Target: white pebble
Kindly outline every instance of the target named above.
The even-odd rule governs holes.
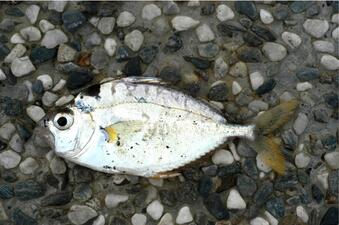
[[[229,67],[225,61],[224,61],[223,57],[219,56],[221,57],[219,57],[215,60],[214,67],[214,74],[216,78],[220,79],[225,77],[229,69]]]
[[[165,213],[159,222],[158,225],[174,225],[172,215],[169,213],[166,213],[166,215]]]
[[[67,215],[68,218],[71,223],[75,225],[80,225],[84,224],[91,219],[97,216],[98,215],[96,211],[90,207],[85,205],[72,205]]]
[[[45,33],[50,30],[52,30],[56,27],[54,25],[47,20],[43,19],[41,21],[40,19],[39,26],[40,30],[44,33]]]
[[[16,58],[22,57],[25,54],[26,50],[25,46],[21,44],[17,44],[6,57],[3,62],[10,63]]]
[[[176,219],[176,223],[179,224],[183,224],[188,223],[192,221],[193,221],[193,217],[190,211],[190,208],[187,206],[182,207],[179,211]]]
[[[42,75],[41,75],[37,77],[37,80],[40,80],[42,83],[45,91],[46,90],[50,90],[53,86],[53,81],[50,75],[46,74]]]
[[[242,90],[242,88],[238,82],[237,81],[233,81],[232,86],[232,94],[235,95],[239,94]]]
[[[311,160],[310,156],[307,154],[303,152],[298,153],[295,157],[295,163],[298,168],[303,168],[307,167]]]
[[[134,30],[126,35],[124,40],[126,45],[133,51],[138,51],[143,43],[144,39],[143,33],[138,30]]]
[[[49,1],[48,4],[48,9],[50,10],[54,10],[58,12],[63,12],[64,9],[67,3],[67,1],[60,1],[54,0],[56,1]]]
[[[124,11],[120,13],[117,19],[117,26],[120,27],[125,27],[129,26],[134,23],[136,19],[134,15],[131,13],[127,11]]]
[[[25,12],[26,17],[27,17],[31,24],[34,24],[37,20],[39,14],[40,8],[38,5],[31,5],[29,6],[28,6]]]
[[[291,49],[295,49],[296,48],[300,45],[302,41],[299,35],[296,34],[291,32],[286,32],[286,31],[282,33],[282,39]]]
[[[268,103],[265,102],[261,100],[255,100],[251,101],[248,105],[248,108],[253,111],[256,112],[264,111],[268,110],[269,106]]]
[[[101,18],[98,22],[97,27],[101,33],[107,35],[111,33],[112,33],[112,32],[114,28],[115,22],[115,18],[113,17],[105,17]]]
[[[229,165],[233,163],[234,161],[234,159],[232,153],[226,150],[221,149],[221,150],[216,150],[212,157],[212,161],[214,164]]]
[[[175,30],[180,31],[188,30],[197,26],[200,22],[197,20],[195,20],[190,17],[186,16],[175,16],[171,21],[172,25]]]
[[[23,161],[20,163],[19,168],[22,173],[27,175],[29,174],[33,174],[39,167],[39,165],[35,159],[31,157],[29,157],[27,158]]]
[[[160,219],[163,213],[164,209],[163,205],[157,200],[155,200],[149,204],[146,209],[147,213],[155,220],[156,220]]]
[[[251,84],[253,90],[257,90],[264,82],[264,78],[260,72],[257,71],[252,73],[248,76],[250,76],[250,80]]]
[[[230,20],[234,18],[234,13],[231,8],[224,4],[220,4],[216,9],[217,19],[222,22],[228,20]]]
[[[331,53],[332,53],[336,50],[335,49],[334,45],[330,42],[328,41],[318,40],[313,42],[313,46],[315,49],[316,50],[320,52]]]
[[[97,27],[99,23],[100,18],[98,17],[91,17],[89,20],[90,23],[95,27]]]
[[[16,33],[12,35],[10,39],[10,42],[13,44],[21,44],[25,43],[25,41],[21,36],[19,33]]]
[[[283,45],[273,42],[265,42],[264,46],[263,46],[262,50],[266,57],[270,59],[270,60],[275,62],[276,61],[280,61],[285,58],[286,54],[287,56],[287,51],[285,47]]]
[[[53,106],[54,102],[56,102],[57,98],[58,100],[58,95],[55,94],[51,92],[47,91],[43,94],[42,98],[42,102],[44,106],[49,107]]]
[[[17,153],[11,150],[7,150],[7,151],[0,152],[0,165],[4,167],[6,169],[10,169],[14,168],[19,164],[21,160],[21,156]]]
[[[27,80],[22,84],[24,84],[28,91],[28,95],[27,100],[29,102],[33,102],[35,99],[35,97],[33,93],[32,86],[33,86],[31,81]]]
[[[196,33],[200,42],[206,42],[214,40],[215,36],[213,32],[209,26],[210,25],[204,24],[200,25],[200,26],[196,28]]]
[[[59,90],[63,89],[66,84],[66,80],[62,79],[60,79],[58,83],[53,87],[52,91],[54,92],[61,91]]]
[[[144,6],[142,10],[142,18],[147,20],[151,20],[161,15],[161,10],[157,5],[153,4],[148,4]]]
[[[34,121],[37,122],[39,121],[46,115],[44,111],[41,107],[33,105],[32,105],[28,107],[27,106],[26,111],[27,115]]]
[[[147,221],[147,217],[143,214],[138,213],[134,214],[131,218],[131,221],[132,225],[145,225]]]
[[[332,17],[331,21],[334,23],[339,24],[339,13],[335,13],[337,14],[333,14]]]
[[[57,107],[65,105],[72,101],[74,98],[74,96],[73,95],[69,95],[67,96],[63,96],[58,99],[55,103],[56,108]]]
[[[105,40],[104,47],[106,51],[106,52],[109,56],[113,56],[115,52],[117,47],[117,43],[116,43],[115,39],[111,38],[106,38]]]
[[[118,194],[110,193],[112,194],[107,194],[105,198],[105,204],[107,207],[108,208],[113,208],[119,205],[119,203],[125,202],[127,201],[129,197],[128,195]]]
[[[26,27],[20,30],[20,35],[27,41],[37,41],[41,39],[41,33],[39,29],[33,26],[28,26],[30,27]]]
[[[266,220],[260,217],[257,217],[255,218],[250,221],[250,225],[270,225]]]
[[[236,189],[231,189],[227,199],[227,208],[230,209],[245,209],[246,207],[246,203],[240,194]]]
[[[154,178],[156,179],[150,178],[148,180],[150,184],[152,184],[154,186],[158,187],[162,187],[164,182],[164,179],[160,179]]]
[[[105,217],[102,215],[100,215],[94,220],[92,225],[105,225]]]
[[[260,9],[260,17],[261,21],[265,24],[271,24],[274,20],[274,19],[271,13],[268,11],[264,9]]]
[[[68,37],[62,31],[58,29],[53,29],[55,30],[51,30],[47,31],[43,38],[41,42],[41,46],[43,46],[47,48],[54,48],[59,45],[63,43],[69,42],[68,41]]]
[[[339,27],[335,28],[332,32],[332,37],[335,41],[339,41]]]
[[[312,88],[313,88],[312,84],[308,82],[301,82],[297,83],[296,89],[301,92],[304,91],[308,90]]]
[[[329,24],[327,20],[313,19],[308,19],[304,22],[303,26],[306,32],[316,38],[320,38],[324,36],[324,34],[328,31],[329,27]]]
[[[257,154],[256,159],[256,164],[259,170],[263,172],[268,173],[272,170],[271,167],[268,166],[264,161],[262,157],[262,154]]]
[[[15,126],[11,123],[6,123],[0,127],[0,138],[1,138],[7,141],[8,140],[10,139],[12,135],[15,131],[16,130]]]
[[[278,225],[279,223],[277,219],[267,211],[265,211],[264,214],[265,214],[266,218],[268,221],[270,225]]]
[[[188,0],[187,6],[190,7],[199,7],[200,5],[200,4],[199,0]]]
[[[58,49],[57,58],[58,62],[68,62],[73,61],[76,55],[77,51],[71,47],[65,44],[60,44]]]
[[[296,212],[297,216],[305,223],[307,223],[309,219],[309,217],[307,213],[307,212],[303,206],[299,205],[298,207],[297,205]]]
[[[24,57],[14,59],[11,64],[11,70],[14,76],[19,77],[21,77],[27,75],[32,72],[36,70],[36,69],[30,60],[28,56],[24,56]]]
[[[303,133],[306,128],[308,124],[308,117],[303,113],[299,113],[298,116],[293,125],[293,128],[297,135],[299,135]]]
[[[328,70],[338,70],[339,68],[339,60],[335,57],[331,55],[326,55],[328,54],[321,56],[320,62],[322,65],[323,66]]]
[[[10,142],[8,144],[11,149],[17,152],[22,152],[23,150],[24,141],[21,138],[18,133],[15,133],[10,140]]]
[[[0,81],[2,81],[6,79],[6,75],[0,67]]]
[[[324,157],[326,162],[329,166],[331,168],[335,170],[335,169],[339,169],[339,152],[337,151],[332,152],[326,153]]]

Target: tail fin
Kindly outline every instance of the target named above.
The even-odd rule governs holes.
[[[248,144],[259,154],[263,161],[275,171],[279,174],[284,174],[285,170],[285,160],[283,155],[280,149],[280,144],[271,134],[290,120],[291,117],[294,113],[298,106],[298,102],[295,100],[291,100],[282,103],[267,111],[259,115],[255,120],[255,134],[256,136],[254,141],[248,141]]]

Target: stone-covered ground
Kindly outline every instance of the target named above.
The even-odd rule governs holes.
[[[338,225],[338,189],[339,169],[338,132],[339,6],[337,1],[317,2],[200,2],[195,0],[186,2],[0,2],[0,177],[0,224],[33,225],[85,224],[90,225],[156,224],[225,225],[272,225],[281,224]],[[294,98],[298,99],[300,106],[297,113],[275,136],[280,138],[288,169],[284,176],[278,176],[257,157],[255,152],[242,141],[236,140],[184,170],[181,177],[162,180],[155,180],[123,175],[110,175],[88,170],[55,156],[48,146],[45,133],[36,124],[46,113],[71,102],[78,89],[97,82],[105,77],[132,76],[144,75],[160,77],[175,87],[196,97],[207,99],[222,110],[229,121],[240,124],[251,120],[260,112],[269,109],[283,101]]]

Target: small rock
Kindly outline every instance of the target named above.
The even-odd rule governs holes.
[[[227,208],[230,209],[245,209],[246,207],[246,203],[239,193],[236,189],[231,189],[227,199]]]
[[[264,9],[260,9],[260,17],[261,21],[265,24],[271,24],[274,20],[272,14],[268,11]]]
[[[43,95],[42,97],[42,101],[43,105],[49,107],[53,106],[54,102],[58,99],[58,95],[55,94],[51,92],[46,91]]]
[[[86,71],[74,71],[70,73],[69,74],[66,84],[66,85],[68,89],[73,90],[81,87],[85,85],[91,81],[94,77],[95,76],[91,73]]]
[[[255,181],[251,178],[245,175],[239,175],[237,179],[237,187],[242,196],[249,197],[250,197],[254,194],[257,189],[257,186]]]
[[[64,79],[60,79],[56,85],[52,88],[52,91],[55,92],[62,90],[66,84],[66,81]]]
[[[79,11],[75,10],[67,10],[69,11],[65,11],[62,15],[63,26],[70,32],[74,32],[78,30],[80,27],[84,25],[86,21],[86,17]]]
[[[119,204],[120,203],[125,202],[127,201],[129,197],[128,195],[116,194],[110,193],[112,194],[107,194],[105,198],[105,203],[106,207],[111,208],[117,207]]]
[[[6,80],[6,75],[0,67],[0,81]]]
[[[175,15],[179,13],[180,11],[180,9],[177,4],[173,1],[166,1],[164,6],[163,7],[163,13],[166,15]]]
[[[277,43],[271,42],[266,42],[263,47],[262,50],[266,57],[270,59],[270,60],[275,62],[276,61],[280,61],[286,57],[287,53],[287,52],[286,48],[282,45]]]
[[[242,88],[238,82],[237,81],[233,81],[232,86],[232,94],[235,95],[239,94],[242,90]]]
[[[283,32],[281,36],[283,41],[292,49],[294,49],[298,47],[301,43],[302,41],[299,35],[295,34],[296,33],[286,32],[287,31]]]
[[[190,222],[193,221],[193,217],[190,211],[190,208],[186,206],[182,207],[179,211],[176,219],[176,223],[179,224],[185,224]]]
[[[50,30],[46,32],[41,42],[41,45],[49,49],[54,48],[59,45],[63,43],[69,42],[68,41],[68,37],[62,31],[58,29],[53,29],[55,30]]]
[[[26,57],[16,58],[14,59],[11,64],[11,70],[14,76],[15,75],[17,77],[21,77],[27,75],[36,70],[36,69],[30,60],[28,56],[24,56]]]
[[[101,39],[100,35],[96,32],[91,33],[90,35],[86,36],[85,45],[86,47],[91,48],[94,46],[100,45],[102,40]]]
[[[95,47],[92,51],[92,52],[90,60],[91,64],[95,69],[99,70],[104,69],[107,64],[108,64],[109,60],[106,53],[104,49],[100,47]]]
[[[306,32],[312,36],[316,38],[320,38],[324,36],[324,34],[328,31],[329,27],[329,24],[327,20],[313,19],[308,19],[304,22],[303,26]]]
[[[309,164],[311,160],[311,157],[307,154],[303,152],[299,153],[295,156],[295,163],[298,168],[306,168]]]
[[[29,157],[27,158],[20,163],[19,168],[22,173],[27,175],[29,174],[33,174],[39,167],[39,165],[35,159],[31,157]]]
[[[214,68],[214,76],[219,79],[223,78],[225,77],[227,73],[229,68],[227,64],[222,57],[218,57],[215,61]]]
[[[230,68],[229,75],[230,73],[230,75],[238,77],[238,76],[242,77],[246,77],[248,73],[248,71],[246,63],[240,61],[236,63]]]
[[[60,62],[69,62],[74,60],[75,56],[77,51],[69,46],[65,44],[60,44],[60,45],[58,49],[57,60]]]
[[[105,217],[102,215],[100,215],[94,220],[92,225],[105,225]],[[140,225],[138,224],[131,224],[134,225]]]
[[[308,124],[308,120],[307,116],[303,113],[299,113],[298,116],[293,125],[293,128],[297,135],[299,135],[303,133],[306,128]]]
[[[38,222],[34,219],[26,214],[24,212],[17,208],[15,208],[12,213],[11,216],[11,220],[15,222],[14,223],[19,225],[23,224],[28,225],[38,225]]]
[[[251,84],[253,90],[257,90],[264,82],[264,79],[260,72],[254,72],[249,75],[250,76],[250,80]]]
[[[56,108],[57,107],[65,105],[71,102],[74,98],[74,96],[73,95],[69,95],[67,96],[63,96],[58,99],[55,103]]]
[[[111,38],[106,38],[105,40],[104,47],[106,51],[106,52],[109,56],[113,56],[115,52],[117,47],[117,43],[116,43],[115,39]]]
[[[105,17],[101,18],[98,22],[97,28],[98,28],[101,33],[107,35],[111,33],[112,33],[115,23],[115,18],[113,17]]]
[[[332,38],[337,41],[339,41],[339,27],[335,28],[332,32]]]
[[[23,37],[26,41],[37,41],[41,39],[41,33],[39,29],[33,26],[30,26],[26,27],[20,30],[20,34],[22,38]]]
[[[40,64],[49,60],[50,60],[54,59],[57,53],[57,52],[56,48],[53,48],[49,49],[45,47],[35,47],[37,48],[33,48],[31,51],[30,57],[34,64]]]
[[[296,215],[305,223],[307,223],[309,219],[309,217],[306,210],[303,206],[299,205],[296,209]]]
[[[188,0],[187,5],[189,7],[199,7],[200,5],[200,4],[199,0]]]
[[[59,191],[61,192],[56,192],[48,195],[44,197],[41,201],[42,206],[60,206],[65,205],[71,201],[72,199],[72,193],[68,191]]]
[[[54,174],[58,175],[63,174],[65,173],[67,169],[66,165],[64,161],[58,157],[54,157],[51,161],[50,164],[50,168],[53,174]]]
[[[77,200],[81,202],[84,202],[88,200],[92,197],[92,191],[91,187],[87,184],[86,183],[82,183],[78,185],[77,185],[74,190],[73,193],[73,197],[76,201]]]
[[[11,185],[7,184],[1,184],[0,187],[0,198],[4,200],[6,199],[10,199],[10,198],[14,197],[14,193],[13,188]]]
[[[323,123],[327,123],[329,120],[330,119],[328,114],[326,110],[321,108],[319,109],[314,110],[314,117],[315,121]]]
[[[142,33],[138,30],[134,30],[130,33],[129,33],[126,35],[124,40],[126,45],[133,51],[138,51],[143,43],[144,39],[144,37]]]
[[[265,102],[260,100],[254,100],[248,104],[248,108],[253,111],[256,112],[264,111],[268,110],[269,106],[268,103]]]
[[[187,56],[183,56],[185,60],[186,61],[191,62],[195,67],[199,69],[204,70],[208,69],[211,65],[211,62],[209,60],[196,57]]]
[[[0,127],[0,137],[5,140],[9,140],[12,136],[12,135],[15,131],[15,126],[11,123],[6,123]]]
[[[45,192],[45,187],[41,184],[35,181],[35,180],[29,179],[31,180],[21,181],[16,183],[14,187],[14,191],[16,198],[17,198],[21,201],[25,201],[38,198],[43,196]]]
[[[222,22],[225,21],[230,20],[234,18],[234,13],[231,8],[230,8],[225,4],[222,4],[218,5],[218,6],[216,10],[218,20]]]
[[[300,2],[296,1],[294,2],[293,2],[289,5],[292,11],[292,12],[296,13],[300,13],[303,12],[313,4],[312,2]]]
[[[167,66],[163,68],[160,73],[159,76],[162,80],[175,84],[181,81],[181,75],[180,70],[175,67],[171,66]]]
[[[296,71],[296,75],[300,81],[308,81],[316,79],[320,77],[320,73],[318,69],[316,68],[306,67],[302,67],[304,68],[301,68]]]
[[[225,83],[218,83],[220,84],[216,84],[211,87],[208,93],[208,97],[210,100],[217,101],[226,101],[227,99],[228,93],[228,89]]]
[[[54,10],[58,12],[63,12],[66,5],[67,5],[67,1],[52,1],[48,2],[48,9],[50,10]]]
[[[321,225],[334,225],[338,224],[339,219],[338,218],[339,213],[338,213],[339,211],[337,207],[333,207],[333,206],[331,207],[327,210],[325,214],[322,218],[320,224]]]
[[[123,69],[123,73],[127,76],[140,76],[142,74],[141,69],[140,61],[140,57],[133,57],[126,63]]]
[[[21,44],[25,43],[25,41],[21,36],[19,33],[16,33],[12,35],[10,41],[11,43],[16,44]]]
[[[331,55],[323,55],[320,60],[320,62],[322,65],[323,66],[328,70],[338,70],[339,68],[339,60],[335,57]]]
[[[265,41],[272,42],[276,40],[276,36],[275,35],[271,30],[266,27],[259,25],[253,25],[251,28],[252,31],[258,36],[265,40]]]
[[[209,58],[213,58],[214,57],[219,53],[219,49],[218,45],[215,44],[210,42],[211,43],[202,44],[198,45],[198,52],[201,57]]]
[[[204,24],[200,25],[200,26],[196,28],[196,33],[200,42],[208,42],[214,40],[215,36],[209,25],[205,24]]]
[[[120,27],[127,27],[131,25],[135,22],[136,19],[134,15],[131,13],[127,11],[124,11],[120,13],[117,19],[117,26]]]
[[[27,7],[25,13],[26,17],[27,17],[31,24],[34,24],[37,20],[40,9],[41,8],[37,5],[31,5]]]
[[[24,45],[20,44],[16,44],[14,48],[12,48],[11,52],[7,55],[4,61],[4,62],[9,63],[11,63],[15,58],[19,58],[23,56],[25,53],[27,49],[26,49]]]
[[[335,169],[339,169],[339,152],[335,151],[333,152],[326,153],[324,157],[326,162],[330,167],[330,168]]]
[[[142,10],[142,18],[150,21],[151,20],[161,15],[161,10],[157,5],[153,4],[148,4],[144,6]]]
[[[319,51],[320,52],[329,53],[333,53],[335,51],[335,47],[334,46],[331,42],[322,40],[317,40],[312,43],[315,50]]]
[[[175,16],[171,21],[172,25],[175,30],[180,31],[188,30],[197,26],[200,22],[191,18],[192,17],[184,16]]]
[[[263,159],[261,154],[257,154],[256,159],[256,164],[259,170],[263,172],[268,173],[272,170],[270,166],[267,165]]]
[[[56,29],[55,28],[55,26],[47,20],[43,19],[39,21],[39,27],[42,32],[45,33],[50,30]]]
[[[182,46],[182,41],[178,35],[174,34],[169,37],[167,42],[166,43],[166,48],[170,50],[172,52],[178,51]]]
[[[266,220],[261,217],[257,217],[255,218],[250,221],[250,225],[269,225],[269,224]]]
[[[6,15],[12,16],[15,17],[20,17],[24,16],[24,14],[20,9],[20,8],[15,6],[11,6],[9,7],[4,11]]]
[[[37,80],[40,80],[42,83],[44,90],[50,90],[53,86],[53,81],[50,75],[46,74],[42,75],[41,75],[37,77]]]
[[[131,221],[132,225],[146,225],[147,219],[147,217],[143,214],[138,213],[134,214],[131,218]]]
[[[302,83],[297,83],[296,89],[301,92],[304,91],[308,90],[312,88],[313,88],[312,84],[308,82],[300,82]]]
[[[262,184],[259,188],[257,192],[255,193],[254,198],[253,198],[257,205],[260,206],[267,202],[270,197],[273,191],[273,186],[271,182],[267,181],[266,181],[262,183]]]
[[[284,206],[284,202],[282,198],[273,198],[267,202],[266,205],[267,211],[269,211],[274,217],[279,218],[283,217],[285,212]]]
[[[19,164],[21,160],[21,156],[15,152],[11,150],[7,150],[7,151],[0,152],[0,165],[4,167],[6,169],[10,169],[14,168]]]
[[[338,107],[339,103],[339,98],[337,94],[338,93],[330,92],[332,93],[328,93],[324,95],[325,103],[326,103],[328,107],[335,109]]]
[[[215,152],[212,157],[212,161],[214,164],[221,165],[231,165],[234,161],[234,159],[232,153],[226,150],[219,150]]]
[[[144,47],[140,50],[139,55],[143,63],[148,64],[150,64],[156,56],[156,55],[159,51],[159,48],[156,46],[153,45],[151,46]]]
[[[6,32],[12,32],[17,24],[18,23],[13,20],[8,18],[4,18],[0,23],[0,30]]]
[[[147,213],[155,220],[159,220],[161,217],[163,213],[164,209],[163,205],[157,200],[155,200],[149,204],[146,209]]]
[[[257,10],[255,5],[254,2],[250,1],[238,1],[240,2],[235,2],[234,6],[236,11],[240,14],[242,14],[246,16],[252,20],[256,20],[257,18]]]
[[[204,198],[204,201],[203,201],[206,208],[216,219],[220,220],[225,219],[225,220],[229,219],[229,213],[225,207],[218,194],[214,193],[212,193],[206,198]]]
[[[68,219],[74,224],[77,225],[81,225],[85,223],[91,219],[97,216],[97,212],[93,209],[87,206],[83,205],[73,205],[67,215]]]
[[[26,112],[29,117],[35,122],[38,122],[39,121],[46,115],[44,111],[41,107],[33,105],[32,105],[28,107],[27,106]]]

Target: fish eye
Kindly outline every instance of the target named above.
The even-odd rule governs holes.
[[[73,123],[73,116],[69,114],[63,113],[59,113],[54,117],[54,121],[53,122],[55,127],[60,130],[65,130],[71,127]]]

